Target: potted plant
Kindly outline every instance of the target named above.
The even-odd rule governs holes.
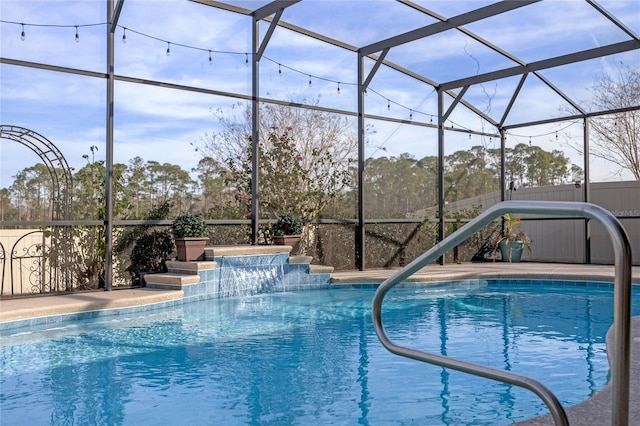
[[[530,247],[532,243],[531,239],[521,227],[521,220],[519,216],[512,216],[506,213],[503,217],[503,230],[495,245],[495,250],[500,249],[502,260],[506,262],[519,262],[525,247],[530,251]]]
[[[170,228],[175,240],[177,255],[177,259],[181,261],[191,261],[204,260],[204,250],[208,239],[208,227],[201,215],[190,213],[181,213],[172,223]]]
[[[271,230],[273,234],[273,240],[276,245],[285,245],[292,246],[291,255],[297,255],[299,251],[299,244],[303,228],[303,222],[298,218],[288,213],[286,213],[279,216],[275,223],[272,225]]]

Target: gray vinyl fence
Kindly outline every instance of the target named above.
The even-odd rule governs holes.
[[[531,216],[523,216],[523,227],[533,240],[530,253],[524,255],[523,260],[548,262],[585,263],[585,221],[564,219],[553,220]],[[640,265],[640,181],[626,181],[622,182],[590,183],[590,202],[608,210],[619,219],[627,232],[632,246],[633,264]],[[571,184],[567,184],[550,187],[520,188],[509,194],[512,200],[584,201],[584,188]],[[591,223],[590,227],[591,241],[591,262],[597,264],[613,264],[613,253],[611,243],[597,223]],[[453,211],[468,208],[475,204],[485,209],[500,201],[500,193],[496,192],[447,204],[447,209]]]

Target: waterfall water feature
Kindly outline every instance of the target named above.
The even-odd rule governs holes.
[[[277,287],[282,285],[284,281],[286,257],[282,256],[229,256],[215,259],[218,265],[220,272],[220,284],[218,293],[218,297],[231,297],[258,294],[271,292]]]

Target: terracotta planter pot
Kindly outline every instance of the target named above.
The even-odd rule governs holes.
[[[176,238],[175,241],[177,252],[177,260],[182,261],[197,261],[204,260],[204,251],[208,238],[196,237],[190,237],[188,238]]]
[[[292,251],[291,249],[290,255],[294,256],[298,255],[299,251],[299,246],[301,235],[286,235],[282,236],[275,236],[273,237],[275,245],[283,245],[292,246]]]

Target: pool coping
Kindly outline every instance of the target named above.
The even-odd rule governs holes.
[[[56,317],[74,314],[100,312],[105,310],[156,305],[182,301],[184,294],[182,290],[166,290],[142,288],[116,290],[107,292],[103,291],[81,292],[51,296],[8,298],[0,298],[0,323],[47,317]],[[407,282],[430,282],[456,280],[493,278],[560,279],[579,281],[611,282],[613,278],[613,267],[609,265],[555,264],[521,262],[515,263],[488,262],[445,265],[430,265],[416,273]],[[611,423],[612,397],[612,388],[610,382],[600,392],[583,402],[571,407],[565,407],[570,424],[592,424],[605,425]],[[331,285],[337,287],[359,284],[379,284],[401,268],[386,268],[361,271],[340,271],[331,273]],[[630,400],[637,401],[640,397],[640,317],[633,317],[631,329]],[[549,414],[517,423],[524,426],[542,426],[555,424]],[[640,425],[640,404],[630,404],[629,409],[630,424]],[[633,267],[632,280],[634,284],[640,284],[640,267]],[[607,348],[612,345],[612,334],[610,329],[607,338]],[[607,354],[611,358],[611,350]]]
[[[184,298],[183,290],[175,290],[138,288],[136,289],[121,289],[110,291],[92,291],[28,297],[8,297],[0,298],[0,324],[23,319],[109,309],[149,305]],[[613,281],[613,267],[609,265],[557,264],[525,262],[517,263],[485,262],[442,265],[429,265],[421,270],[405,281],[410,282],[429,282],[470,279],[507,278],[538,279],[561,279],[581,281]],[[336,287],[347,284],[381,283],[401,268],[381,268],[362,271],[335,271],[330,274],[331,285]],[[635,266],[632,272],[633,284],[640,284],[640,267]]]
[[[53,316],[136,307],[151,305],[171,301],[181,300],[184,296],[183,290],[161,290],[146,288],[135,288],[110,291],[96,291],[76,292],[68,294],[62,294],[31,297],[8,298],[0,300],[0,324],[9,322]]]

